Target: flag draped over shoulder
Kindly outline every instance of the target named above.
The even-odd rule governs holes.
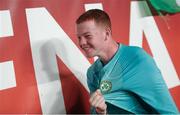
[[[118,49],[116,53],[113,57],[104,67],[102,62],[98,59],[89,69],[87,73],[88,85],[91,93],[99,89],[100,89],[107,103],[112,105],[118,108],[116,112],[113,107],[108,107],[107,111],[111,114],[112,113],[124,113],[128,112],[138,114],[146,113],[144,114],[153,113],[179,113],[172,98],[169,93],[168,89],[164,81],[160,71],[156,65],[152,57],[147,54],[143,49],[138,47],[132,46],[131,47],[120,44]]]
[[[180,12],[180,0],[149,0],[149,1],[152,5],[158,12],[162,11],[170,13],[176,13]]]

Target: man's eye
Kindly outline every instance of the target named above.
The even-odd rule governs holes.
[[[78,37],[78,40],[81,40],[81,37]]]
[[[91,35],[87,35],[86,34],[85,38],[89,39],[93,37]]]

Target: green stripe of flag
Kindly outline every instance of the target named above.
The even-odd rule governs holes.
[[[149,0],[152,5],[158,12],[163,11],[170,13],[175,13],[180,12],[180,0]]]

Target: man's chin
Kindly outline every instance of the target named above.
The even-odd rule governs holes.
[[[95,56],[87,55],[85,56],[88,58],[93,58]]]
[[[95,55],[89,54],[86,53],[86,57],[89,58],[93,58],[94,56]]]

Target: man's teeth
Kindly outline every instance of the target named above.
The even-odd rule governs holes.
[[[86,47],[82,49],[87,50],[90,48]]]

